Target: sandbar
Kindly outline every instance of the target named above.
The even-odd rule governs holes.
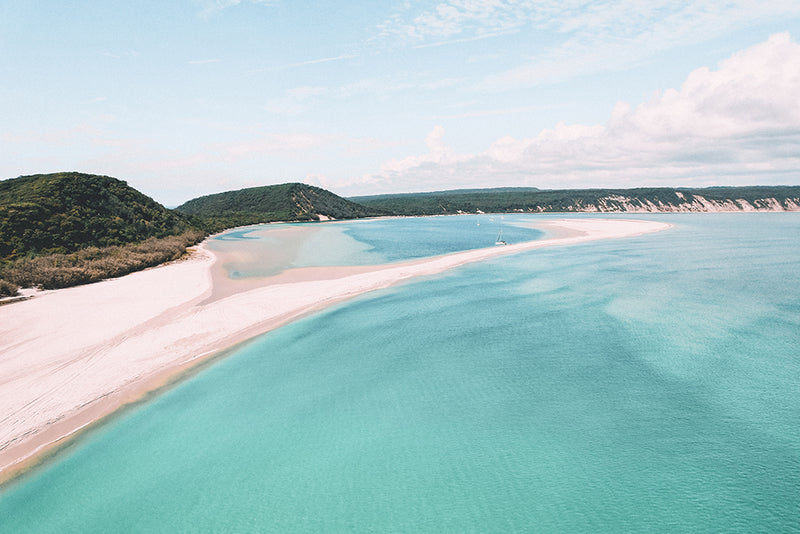
[[[224,349],[332,304],[420,276],[434,275],[458,266],[503,255],[550,246],[575,244],[600,239],[631,237],[668,228],[669,224],[650,221],[611,219],[563,219],[535,223],[554,237],[534,241],[480,249],[403,262],[371,266],[298,268],[239,284],[227,283],[207,243],[200,244],[185,260],[94,284],[38,294],[27,300],[0,307],[0,483],[12,478],[83,429],[166,384]]]

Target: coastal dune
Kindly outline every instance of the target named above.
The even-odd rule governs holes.
[[[82,429],[165,384],[216,353],[308,313],[352,297],[420,276],[437,274],[458,266],[502,255],[556,245],[567,245],[599,239],[630,237],[670,227],[660,222],[608,219],[542,221],[535,226],[546,230],[550,237],[536,241],[479,249],[405,262],[373,266],[299,268],[239,285],[222,280],[219,269],[213,269],[216,255],[201,244],[186,260],[95,284],[39,294],[32,299],[0,307],[0,481],[9,479]]]

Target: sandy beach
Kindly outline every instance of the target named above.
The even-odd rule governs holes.
[[[348,267],[312,267],[287,270],[276,275],[239,283],[226,280],[213,252],[202,244],[184,261],[81,287],[41,293],[28,300],[0,307],[0,482],[7,480],[91,424],[155,390],[218,352],[311,312],[355,296],[421,276],[433,275],[458,266],[502,255],[550,246],[575,244],[591,240],[629,237],[666,229],[670,225],[651,221],[585,219],[548,221],[536,224],[553,236],[542,240],[475,250],[387,265]]]

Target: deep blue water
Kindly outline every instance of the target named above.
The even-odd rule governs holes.
[[[233,532],[787,532],[800,531],[800,214],[691,214],[631,217],[670,221],[674,229],[641,237],[542,249],[457,268],[444,274],[364,296],[259,337],[178,386],[104,425],[42,468],[0,492],[0,532]],[[389,259],[398,239],[393,221],[365,221],[348,233]],[[507,215],[506,223],[536,218]]]

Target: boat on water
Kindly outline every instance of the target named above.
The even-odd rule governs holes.
[[[496,246],[503,246],[508,244],[502,237],[502,227],[495,243]]]

